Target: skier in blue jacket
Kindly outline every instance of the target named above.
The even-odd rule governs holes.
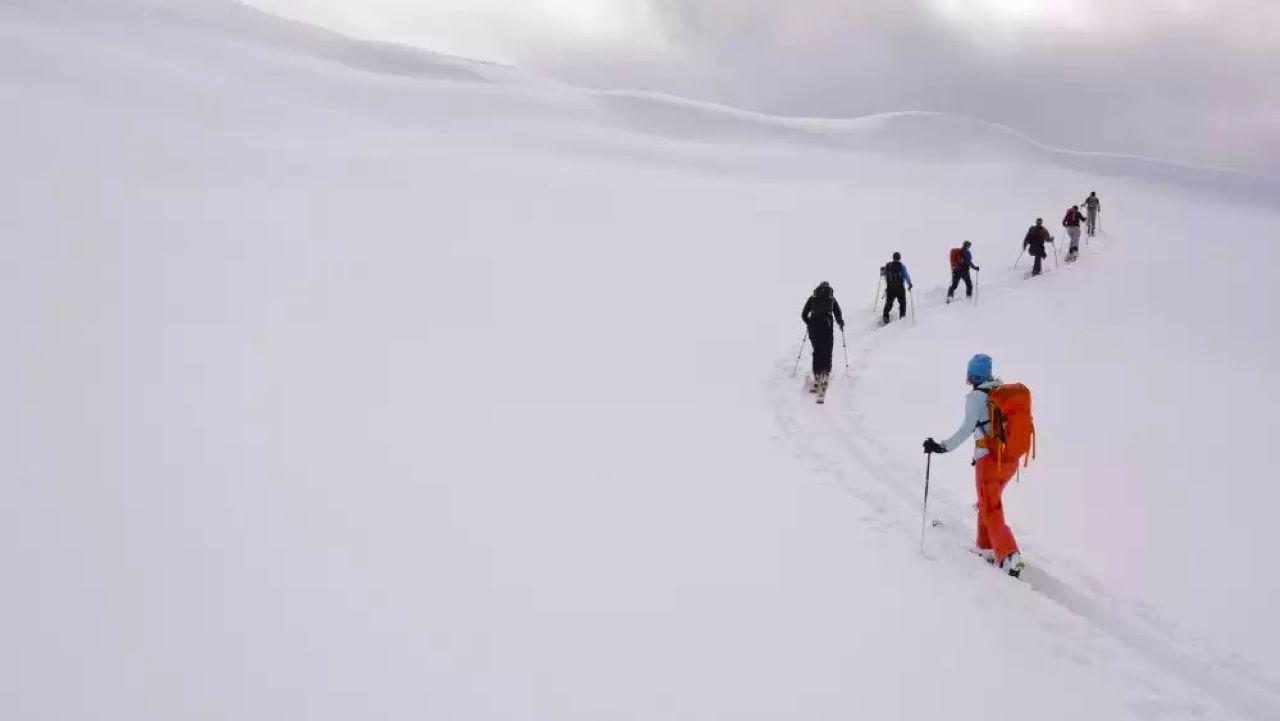
[[[883,310],[882,325],[889,324],[890,314],[894,301],[898,302],[900,314],[899,318],[904,318],[907,312],[906,293],[908,289],[913,289],[913,284],[907,268],[901,261],[901,256],[900,252],[893,252],[892,261],[880,269],[881,277],[885,280],[886,288],[885,296],[886,302]]]

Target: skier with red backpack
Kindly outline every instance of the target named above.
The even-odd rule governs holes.
[[[975,438],[974,466],[978,505],[976,548],[979,554],[1011,576],[1020,576],[1024,564],[1014,536],[1006,522],[1002,502],[1002,491],[1018,470],[1020,460],[1028,454],[1034,456],[1034,426],[1031,414],[1030,391],[1022,384],[1004,384],[992,375],[992,359],[983,353],[972,357],[967,366],[967,380],[973,389],[966,398],[965,417],[956,433],[942,443],[928,437],[923,444],[925,454],[944,453],[959,447],[970,434]]]
[[[950,303],[961,280],[966,284],[966,298],[973,298],[973,284],[969,270],[980,271],[980,268],[973,263],[970,241],[965,240],[960,248],[952,248],[949,254],[952,276],[952,281],[948,291],[946,302]]]
[[[1066,257],[1066,262],[1073,262],[1078,256],[1081,231],[1081,224],[1085,220],[1078,206],[1074,205],[1067,210],[1063,220],[1062,225],[1066,228],[1069,239],[1069,248]]]

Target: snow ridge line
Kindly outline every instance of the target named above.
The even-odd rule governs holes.
[[[844,383],[837,383],[835,401],[820,407],[807,402],[807,381],[795,378],[802,403],[790,392],[791,383],[774,379],[770,383],[771,399],[780,429],[797,460],[867,506],[870,514],[858,519],[878,532],[898,532],[914,541],[919,531],[920,469],[892,458],[893,452],[876,435],[857,402],[859,382],[866,376],[869,357],[892,332],[909,332],[909,319],[880,328],[877,321],[860,324],[853,319],[865,311],[855,310],[847,324],[850,366]],[[1135,668],[1122,669],[1124,675],[1139,682],[1149,695],[1143,703],[1149,709],[1151,697],[1162,699],[1160,711],[1167,713],[1198,708],[1195,699],[1186,698],[1187,686],[1197,689],[1239,717],[1261,721],[1280,718],[1280,682],[1263,677],[1250,667],[1210,651],[1203,642],[1180,634],[1148,607],[1113,596],[1100,582],[1039,550],[1022,578],[1034,593],[1166,673],[1170,680],[1159,684]],[[973,544],[965,531],[973,524],[967,503],[957,500],[948,488],[930,489],[935,526],[928,529],[935,541],[927,558],[973,565],[974,557],[963,549]],[[999,281],[981,287],[984,299],[1025,291],[1021,272],[1005,271]],[[1101,230],[1072,265],[1046,269],[1045,281],[1090,260],[1106,250],[1101,238],[1113,239]],[[1080,638],[1084,652],[1098,663],[1115,663],[1096,641]],[[940,299],[946,288],[930,287],[920,308],[924,313],[946,307]],[[850,463],[862,469],[864,477],[880,481],[874,488],[846,471]],[[793,357],[779,362],[779,367],[788,378]],[[840,379],[840,371],[833,369],[833,380]],[[1183,703],[1170,702],[1181,696]]]

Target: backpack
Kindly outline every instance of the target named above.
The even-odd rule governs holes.
[[[1018,383],[1000,385],[985,391],[988,396],[989,427],[987,436],[977,444],[995,456],[998,465],[1003,465],[1008,459],[1016,465],[1019,459],[1025,456],[1024,467],[1035,455],[1035,431],[1031,407],[1031,393],[1025,385]]]
[[[902,267],[900,261],[892,261],[884,266],[884,275],[887,286],[893,288],[899,287],[903,284]]]
[[[811,298],[809,322],[822,322],[830,324],[833,311],[833,294],[825,295],[815,293]]]
[[[962,250],[959,248],[952,248],[949,252],[950,267],[954,271],[960,268],[962,261]]]

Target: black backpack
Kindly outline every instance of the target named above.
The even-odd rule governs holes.
[[[903,285],[902,264],[898,261],[892,261],[884,266],[884,275],[886,283],[889,287],[897,288]]]
[[[825,295],[820,291],[816,291],[811,299],[810,308],[809,322],[819,322],[830,323],[833,312],[833,302],[834,296],[828,291]]]

